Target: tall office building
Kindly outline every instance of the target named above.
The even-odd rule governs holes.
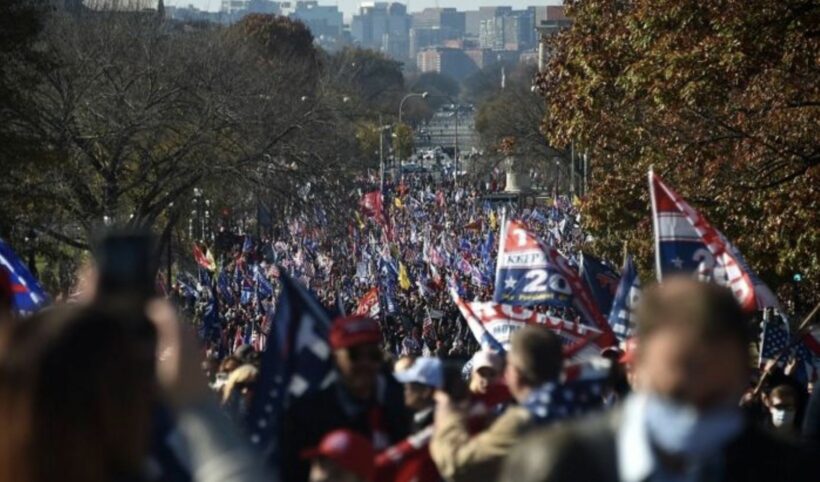
[[[409,51],[409,34],[411,18],[407,13],[406,6],[400,3],[374,2],[363,2],[360,8],[359,15],[354,15],[351,24],[351,35],[354,41],[362,47],[379,50],[393,58],[402,60],[407,59]]]
[[[231,17],[239,17],[249,13],[259,13],[270,14],[279,13],[279,3],[268,0],[222,0],[221,5],[221,12]]]
[[[409,54],[410,58],[415,58],[419,51],[428,47],[443,45],[447,40],[457,38],[451,30],[434,27],[424,27],[420,28],[412,27],[409,32]]]
[[[436,72],[458,81],[462,80],[478,70],[478,68],[473,60],[462,49],[443,47],[432,47],[420,51],[417,55],[417,66],[421,72]]]
[[[464,33],[465,14],[456,10],[455,8],[426,8],[420,12],[416,12],[412,14],[412,28],[436,28],[453,32],[457,36],[461,37]]]
[[[519,51],[533,48],[535,42],[533,16],[529,10],[515,11],[508,7],[482,7],[479,11],[481,18],[479,25],[479,44],[482,49]]]
[[[290,17],[302,21],[310,30],[314,38],[320,39],[320,45],[323,38],[330,42],[337,40],[341,37],[343,29],[343,15],[337,6],[321,6],[314,0],[296,2]]]
[[[477,10],[469,10],[464,12],[465,18],[465,28],[464,32],[466,37],[473,37],[477,38],[479,35],[481,15],[481,12]]]
[[[409,39],[410,49],[409,54],[411,58],[416,58],[417,53],[424,48],[435,46],[441,46],[449,40],[461,39],[464,35],[464,12],[459,12],[454,8],[427,8],[419,12],[413,13]]]
[[[481,48],[496,50],[503,50],[505,46],[504,37],[504,17],[491,17],[480,21],[479,38],[479,44]]]

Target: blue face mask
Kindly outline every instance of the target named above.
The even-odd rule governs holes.
[[[729,405],[710,409],[702,413],[693,407],[673,401],[657,395],[648,395],[644,414],[646,427],[653,443],[663,451],[693,459],[701,459],[714,454],[721,449],[743,429],[744,422],[742,412],[738,407]]]

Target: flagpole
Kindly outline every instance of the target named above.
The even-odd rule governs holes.
[[[384,131],[382,123],[382,117],[383,116],[379,115],[379,124],[378,128],[379,132],[379,155],[380,177],[380,192],[383,196],[384,188],[384,178],[385,172],[383,150],[383,137]]]
[[[662,282],[662,274],[659,236],[660,230],[658,215],[657,201],[655,196],[654,177],[653,167],[651,165],[648,173],[649,189],[650,195],[653,226],[655,255],[656,273],[656,278],[658,282]]]
[[[771,374],[774,367],[778,364],[780,360],[800,339],[803,333],[802,333],[809,325],[820,309],[820,303],[818,303],[808,315],[804,319],[799,326],[788,344],[783,348],[780,351],[773,361],[761,376],[753,392],[753,395],[757,396],[762,388],[765,382]]]

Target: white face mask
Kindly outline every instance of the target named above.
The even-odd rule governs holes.
[[[790,410],[775,408],[770,409],[772,420],[772,422],[775,427],[789,426],[793,423],[795,416],[794,410],[788,409]]]

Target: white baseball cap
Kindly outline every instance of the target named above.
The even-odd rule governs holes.
[[[471,360],[472,371],[475,371],[481,368],[486,367],[491,368],[497,372],[501,371],[502,363],[502,359],[497,353],[484,350],[480,350],[474,354]]]
[[[408,368],[399,373],[395,373],[394,376],[400,383],[416,383],[429,386],[440,389],[444,386],[443,368],[442,363],[438,358],[432,357],[422,357],[415,360],[415,362]]]

